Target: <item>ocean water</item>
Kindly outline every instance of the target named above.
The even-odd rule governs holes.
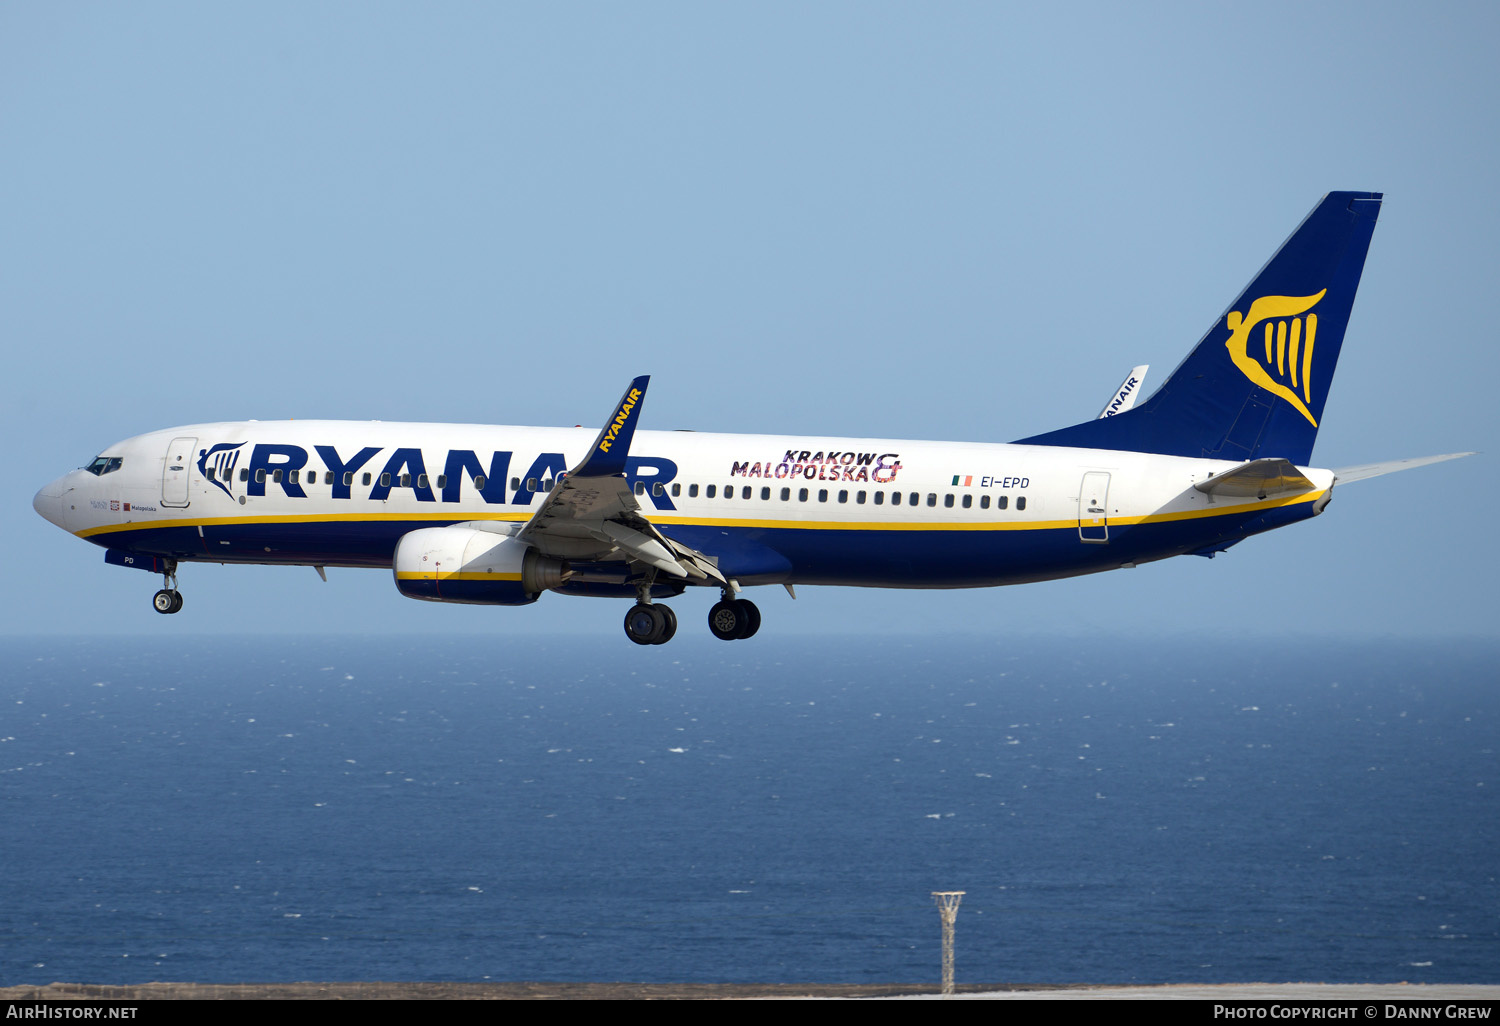
[[[759,982],[932,981],[938,976],[940,925],[929,891],[966,890],[957,923],[957,979],[969,982],[1371,981],[1500,982],[1500,710],[1495,642],[1026,640],[991,636],[774,638],[730,645],[686,635],[659,649],[638,649],[619,639],[349,638],[11,639],[0,642],[0,983],[185,981],[492,980]]]

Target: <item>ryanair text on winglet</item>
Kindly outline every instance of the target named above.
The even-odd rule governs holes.
[[[608,452],[623,426],[628,421],[633,410],[641,395],[640,390],[632,388],[626,398],[607,432],[598,447],[601,452]]]

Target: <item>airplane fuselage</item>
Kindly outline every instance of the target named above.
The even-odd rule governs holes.
[[[1322,512],[1334,482],[1331,471],[1304,470],[1315,488],[1290,497],[1211,497],[1193,486],[1236,465],[1231,461],[1033,445],[645,431],[637,431],[624,474],[642,512],[664,535],[716,558],[720,569],[743,585],[778,583],[913,588],[979,587],[1069,577],[1218,547]],[[312,421],[197,424],[138,436],[103,450],[99,471],[72,471],[37,494],[38,511],[67,530],[109,550],[177,561],[390,568],[397,543],[408,531],[466,523],[524,524],[594,440],[593,430],[443,424]]]
[[[1316,471],[1309,464],[1381,203],[1381,193],[1332,192],[1325,195],[1151,396],[1136,402],[1146,366],[1135,367],[1097,418],[1003,444],[638,430],[650,376],[633,378],[598,430],[411,423],[304,421],[201,424],[142,435],[109,448],[88,466],[42,488],[33,503],[46,519],[106,549],[105,561],[162,574],[152,605],[163,614],[183,609],[175,571],[185,561],[388,568],[401,595],[428,601],[524,606],[546,592],[634,598],[622,625],[632,643],[656,646],[675,636],[677,615],[658,600],[695,587],[718,589],[707,626],[721,640],[748,640],[760,629],[760,611],[740,590],[767,584],[965,589],[1073,577],[1186,554],[1211,556],[1250,536],[1314,516],[1326,508],[1334,485],[1448,459],[1461,453]]]

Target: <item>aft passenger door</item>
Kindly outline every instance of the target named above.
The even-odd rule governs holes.
[[[1079,538],[1084,543],[1108,544],[1107,502],[1110,477],[1109,472],[1088,472],[1083,475],[1079,499]]]
[[[180,437],[172,440],[166,454],[162,483],[162,497],[161,502],[164,507],[187,507],[189,503],[189,480],[192,455],[197,439],[193,437]]]

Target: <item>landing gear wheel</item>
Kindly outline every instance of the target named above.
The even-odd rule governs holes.
[[[709,629],[716,638],[726,641],[736,640],[744,626],[745,614],[737,601],[724,600],[717,603],[710,609],[708,616]]]
[[[661,612],[661,607],[637,603],[627,612],[623,624],[626,635],[633,642],[640,645],[651,645],[660,643],[667,629],[667,616]]]
[[[172,590],[173,605],[169,612],[176,613],[182,609],[184,601],[180,591]]]
[[[734,602],[735,606],[740,608],[743,619],[743,625],[734,637],[738,640],[748,639],[753,636],[758,630],[761,624],[761,614],[756,605],[751,601],[742,599]]]
[[[677,617],[670,607],[663,605],[653,605],[653,608],[662,614],[664,621],[664,626],[661,636],[653,643],[659,645],[667,643],[675,636],[678,624]]]
[[[153,606],[158,613],[165,614],[177,613],[182,607],[183,601],[180,593],[174,590],[160,589],[153,597]]]

